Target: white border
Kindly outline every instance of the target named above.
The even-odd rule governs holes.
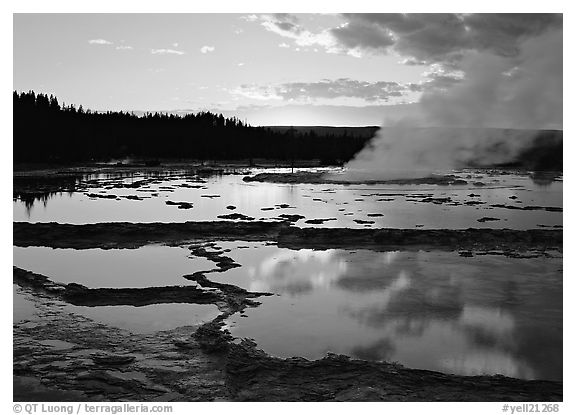
[[[195,2],[188,0],[140,1],[100,0],[93,2],[85,2],[70,0],[5,0],[2,4],[2,13],[0,23],[2,49],[7,55],[12,49],[12,13],[192,13],[316,12],[330,13],[343,12],[551,12],[564,13],[564,39],[574,39],[573,1],[548,0],[544,2],[507,2],[500,0],[483,0],[479,2],[465,2],[461,0],[424,1],[404,0],[395,2],[382,0],[377,1],[361,0],[348,1],[334,0],[321,5],[310,0],[295,0],[280,2],[254,0]],[[1,344],[2,350],[3,386],[1,390],[4,414],[12,413],[12,345],[11,338],[12,290],[8,281],[12,259],[12,242],[11,205],[8,200],[12,192],[12,111],[13,66],[6,59],[0,67],[5,85],[0,96],[2,120],[2,139],[1,164],[4,171],[1,177],[3,188],[7,190],[2,208],[3,218],[1,232],[3,237],[2,268],[5,272],[2,288],[2,332],[4,340]],[[572,91],[574,84],[572,79],[564,75],[564,119],[567,138],[564,142],[565,149],[564,194],[566,199],[564,214],[564,276],[564,402],[561,406],[561,413],[575,413],[574,397],[569,393],[574,385],[573,378],[574,360],[569,351],[575,350],[572,319],[574,308],[571,296],[574,292],[574,262],[571,255],[574,244],[573,219],[571,213],[574,170],[569,156],[574,154]],[[503,414],[499,403],[372,403],[360,404],[344,403],[339,405],[323,404],[255,404],[205,403],[191,404],[181,403],[175,405],[174,413],[189,413],[193,411],[246,411],[269,414],[271,410],[287,413],[302,410],[327,410],[333,412],[356,410],[372,412],[390,411],[394,413],[423,414],[435,413],[450,414]],[[564,41],[564,74],[574,74],[574,48],[570,42]]]

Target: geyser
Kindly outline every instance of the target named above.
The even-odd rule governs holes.
[[[420,103],[422,114],[393,124],[386,122],[373,139],[346,166],[344,178],[351,181],[424,177],[434,173],[445,173],[453,169],[471,165],[493,165],[513,161],[520,151],[530,146],[539,129],[562,129],[562,29],[555,29],[538,36],[522,41],[515,56],[501,56],[489,53],[467,52],[459,66],[464,75],[460,82],[448,90],[427,89],[423,94]]]

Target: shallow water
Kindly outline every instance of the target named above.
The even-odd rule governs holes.
[[[213,320],[220,312],[214,304],[154,304],[140,307],[128,306],[105,306],[95,307],[65,306],[65,310],[72,313],[82,315],[100,323],[127,330],[133,333],[145,334],[174,329],[179,327],[197,325]]]
[[[128,177],[117,175],[88,176],[83,189],[77,192],[56,194],[30,205],[18,199],[13,202],[14,221],[71,223],[76,224],[106,222],[175,222],[220,220],[219,216],[237,212],[258,220],[276,220],[282,214],[298,214],[306,217],[297,222],[297,226],[335,227],[452,228],[502,228],[525,229],[546,226],[562,226],[562,213],[539,210],[520,210],[489,206],[499,204],[513,207],[536,206],[562,208],[562,181],[554,180],[545,183],[533,180],[527,175],[467,170],[456,174],[468,181],[468,185],[443,186],[435,185],[365,185],[359,184],[341,185],[287,184],[242,182],[243,175],[225,175],[202,178],[177,171],[165,176],[148,176],[136,173]],[[168,202],[190,202],[194,207],[182,210],[176,205],[165,204]],[[335,219],[321,224],[306,224],[306,219]],[[450,198],[450,201],[441,203],[426,202],[426,198]],[[483,217],[491,217],[499,220],[479,222]],[[90,197],[89,195],[111,196],[111,199]],[[126,196],[137,196],[143,200],[129,200]],[[482,182],[484,186],[474,186],[474,182]],[[117,187],[135,184],[135,188]],[[263,170],[253,170],[252,175]],[[466,202],[481,202],[467,205]]]
[[[292,250],[261,242],[218,242],[209,249],[220,249],[242,266],[222,273],[206,273],[207,278],[252,290],[278,294],[259,298],[260,306],[231,317],[226,323],[234,336],[253,338],[259,347],[274,356],[320,358],[328,352],[341,353],[361,359],[395,361],[410,367],[467,375],[498,374],[528,379],[562,379],[562,254],[556,251],[536,258],[508,258],[502,255],[478,255],[462,258],[457,252],[425,251],[376,252],[369,250]],[[76,224],[106,222],[172,222],[221,220],[218,216],[237,213],[259,220],[278,221],[281,214],[305,216],[295,226],[366,228],[503,228],[522,229],[562,227],[562,180],[542,182],[523,174],[467,170],[456,173],[472,184],[456,186],[414,185],[325,185],[242,182],[243,175],[197,176],[180,171],[154,176],[140,174],[87,176],[75,192],[53,195],[31,204],[16,199],[13,203],[14,221],[71,223]],[[188,248],[152,245],[135,249],[55,249],[43,247],[14,247],[14,265],[64,283],[75,282],[94,288],[144,287],[194,284],[181,276],[215,268],[214,262],[193,255]],[[68,312],[80,314],[101,323],[142,334],[210,321],[219,313],[215,305],[157,304],[142,307],[122,306],[95,307],[63,306]],[[17,287],[14,292],[14,322],[37,318],[35,303]],[[314,219],[334,219],[323,223],[305,223]],[[187,202],[193,206],[176,205],[165,202]],[[534,207],[530,211],[510,208]]]
[[[35,303],[31,300],[30,296],[25,294],[21,288],[17,285],[13,283],[13,323],[15,324],[24,320],[32,320],[36,318],[37,309],[36,308]]]
[[[60,308],[64,312],[80,315],[99,323],[127,330],[133,333],[145,334],[174,329],[179,327],[197,325],[210,321],[220,313],[216,305],[210,304],[154,304],[140,307],[128,306],[101,306],[93,307],[58,304],[53,306]],[[13,324],[25,321],[37,321],[43,318],[39,312],[33,296],[14,284],[13,293]]]
[[[361,359],[396,361],[406,366],[467,375],[484,374],[499,374],[528,379],[562,379],[562,259],[558,252],[551,258],[515,259],[492,255],[463,258],[455,252],[388,252],[331,250],[323,251],[302,250],[296,251],[258,244],[240,244],[251,247],[233,251],[230,255],[244,266],[221,274],[211,274],[210,278],[235,284],[249,289],[275,292],[280,295],[259,299],[263,305],[246,311],[245,316],[234,315],[228,322],[233,336],[252,338],[265,352],[282,357],[301,356],[316,360],[328,352],[347,354]],[[220,243],[222,247],[230,248],[235,243]]]
[[[273,355],[282,357],[301,356],[314,359],[324,356],[327,352],[340,353],[363,359],[396,361],[406,366],[467,375],[498,374],[529,379],[562,379],[562,254],[556,251],[548,251],[549,257],[525,258],[508,258],[502,255],[480,255],[461,257],[458,252],[424,251],[321,250],[280,248],[273,244],[258,242],[219,241],[213,244],[211,250],[221,251],[242,266],[222,273],[207,273],[208,278],[254,291],[273,292],[276,296],[259,298],[260,307],[246,309],[245,314],[232,316],[227,323],[234,337],[254,339],[259,347]],[[132,250],[73,250],[42,248],[14,248],[16,265],[47,275],[55,281],[79,282],[92,287],[160,286],[186,283],[183,274],[214,268],[214,264],[203,258],[190,258],[189,247],[150,246]],[[215,305],[157,304],[142,307],[122,306],[92,307],[62,306],[68,311],[102,323],[141,334],[209,321],[219,313]],[[15,287],[14,322],[34,318],[34,303],[23,297]]]
[[[214,263],[204,258],[191,256],[188,249],[181,247],[174,247],[155,245],[149,245],[136,249],[57,249],[46,247],[13,247],[13,257],[15,266],[44,275],[57,282],[66,283],[75,282],[91,288],[133,288],[157,286],[188,285],[192,283],[181,276],[183,275],[214,268]]]

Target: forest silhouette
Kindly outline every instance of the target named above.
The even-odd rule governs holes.
[[[208,161],[245,160],[251,165],[254,159],[274,160],[288,163],[298,161],[314,161],[322,165],[342,164],[348,161],[368,143],[376,131],[376,127],[341,128],[333,127],[253,127],[235,117],[229,118],[207,111],[182,115],[155,112],[139,115],[129,112],[99,112],[87,110],[80,106],[60,104],[55,96],[41,93],[13,91],[13,155],[15,163],[45,163],[64,164],[116,160],[131,157],[153,163],[163,159]],[[537,170],[562,170],[562,131],[548,130],[534,132],[530,145],[508,166],[513,167],[524,167]]]
[[[263,158],[288,161],[318,159],[327,164],[347,161],[365,145],[371,135],[351,136],[347,133],[318,135],[313,131],[299,131],[291,127],[283,131],[265,127],[253,127],[234,117],[230,118],[210,112],[199,112],[195,114],[177,115],[157,112],[138,115],[128,112],[96,112],[72,105],[61,105],[56,97],[32,91],[20,93],[13,91],[14,126],[14,162],[49,162],[60,163],[98,161],[131,157],[151,159],[233,160]]]

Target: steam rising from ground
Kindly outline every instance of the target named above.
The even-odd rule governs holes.
[[[562,31],[561,28],[527,40],[520,45],[520,52],[515,56],[507,57],[486,53],[470,53],[464,57],[460,68],[465,75],[461,82],[446,91],[432,90],[423,94],[421,101],[423,116],[417,118],[405,119],[391,126],[386,123],[368,145],[348,163],[345,175],[347,180],[388,179],[422,177],[435,173],[441,173],[473,163],[487,165],[513,161],[520,151],[531,144],[537,129],[562,129]]]

